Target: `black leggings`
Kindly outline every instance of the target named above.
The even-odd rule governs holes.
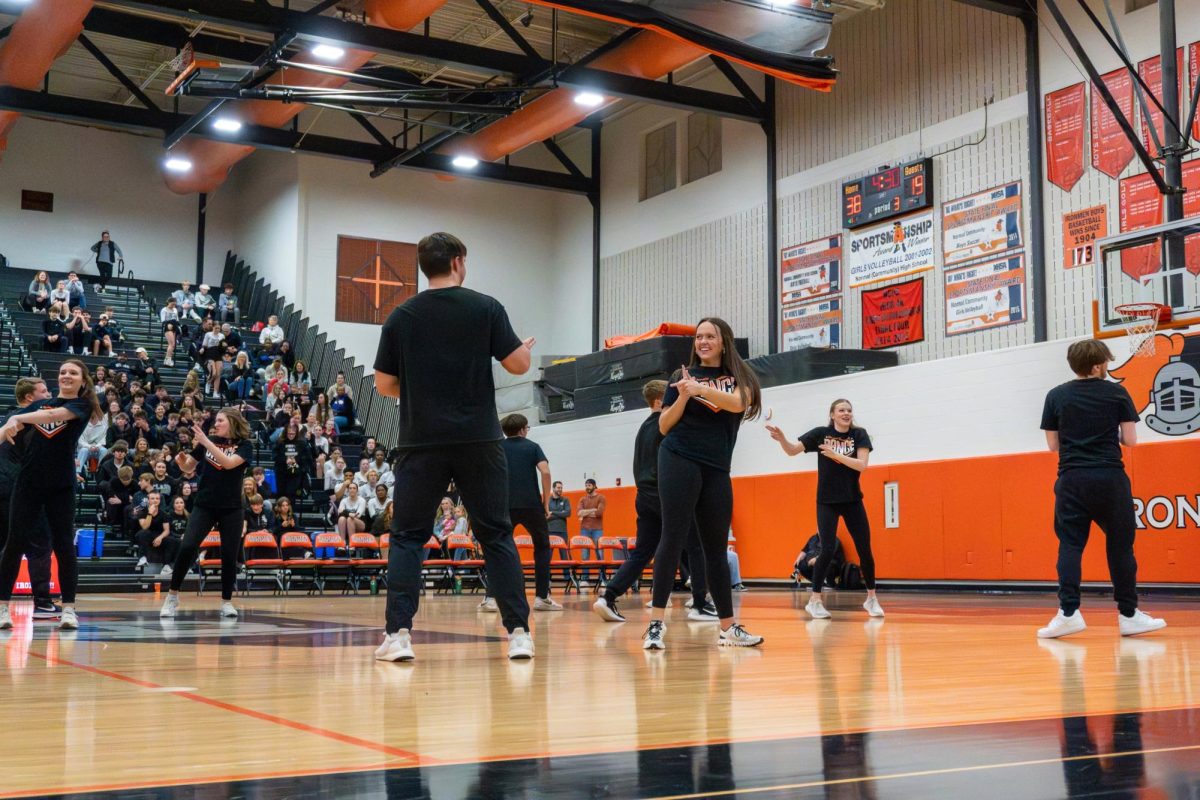
[[[550,594],[552,552],[549,541],[549,530],[544,508],[531,508],[509,509],[510,520],[514,528],[521,525],[532,538],[534,548],[535,596],[546,600]]]
[[[105,287],[112,277],[113,271],[113,264],[109,262],[98,261],[97,264],[98,271],[100,274],[100,278],[97,282],[101,287]]]
[[[219,531],[221,539],[221,567],[222,599],[228,601],[232,599],[236,581],[243,523],[243,511],[239,505],[225,510],[196,505],[190,515],[188,527],[181,543],[174,563],[169,590],[178,592],[189,569],[195,561],[201,544],[214,527]]]
[[[829,567],[835,553],[839,517],[844,520],[857,550],[864,583],[868,591],[876,588],[875,565],[870,542],[870,526],[863,502],[859,501],[845,503],[817,503],[817,523],[821,546],[821,552],[814,567],[812,581],[813,593],[821,593],[825,583]]]
[[[697,525],[709,591],[721,619],[733,618],[732,592],[726,551],[733,507],[733,494],[729,472],[698,463],[660,447],[658,457],[658,476],[662,515],[662,537],[654,557],[653,608],[666,609],[680,558],[693,524]],[[702,565],[692,564],[693,575],[700,571]]]
[[[73,528],[76,501],[74,487],[51,488],[31,485],[19,479],[10,500],[9,535],[0,559],[0,602],[10,602],[23,555],[29,548],[31,535],[40,535],[45,531],[40,525],[28,523],[44,514],[49,527],[52,549],[57,561],[63,603],[69,605],[75,603],[78,571]]]
[[[639,490],[635,499],[637,543],[632,552],[605,587],[605,597],[614,602],[628,590],[634,582],[640,579],[646,566],[652,561],[661,540],[663,524],[660,497],[653,493],[648,494]],[[699,609],[706,601],[707,586],[703,552],[700,546],[696,525],[693,521],[685,546],[691,569],[691,585],[694,603]]]

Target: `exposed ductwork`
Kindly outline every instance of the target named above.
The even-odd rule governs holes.
[[[11,32],[0,44],[0,85],[30,90],[39,89],[53,62],[67,51],[83,31],[83,21],[94,6],[94,0],[55,0],[55,2],[38,3],[23,11],[13,25]],[[8,136],[20,115],[10,111],[0,111],[0,155],[6,149]]]

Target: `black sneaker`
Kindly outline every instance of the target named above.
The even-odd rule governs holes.
[[[605,597],[600,597],[593,605],[594,610],[603,620],[611,622],[622,622],[627,621],[625,617],[619,613],[615,600],[609,600]]]
[[[33,619],[56,619],[60,617],[62,612],[61,607],[50,601],[36,601],[32,615]]]
[[[719,621],[719,616],[716,607],[712,602],[707,602],[700,608],[693,607],[688,614],[688,620],[696,622],[715,622]]]

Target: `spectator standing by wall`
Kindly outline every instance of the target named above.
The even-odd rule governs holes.
[[[91,247],[91,252],[95,255],[97,267],[100,276],[96,288],[97,292],[103,293],[112,277],[114,264],[123,261],[123,253],[120,248],[111,238],[109,231],[105,230],[101,234],[100,240]]]

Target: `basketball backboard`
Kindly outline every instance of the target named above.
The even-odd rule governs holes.
[[[1131,321],[1117,309],[1122,305],[1136,303],[1158,303],[1171,308],[1170,319],[1160,322],[1159,329],[1182,328],[1200,324],[1200,216],[1143,229],[1117,234],[1095,242],[1095,294],[1093,325],[1097,339],[1126,335]]]

